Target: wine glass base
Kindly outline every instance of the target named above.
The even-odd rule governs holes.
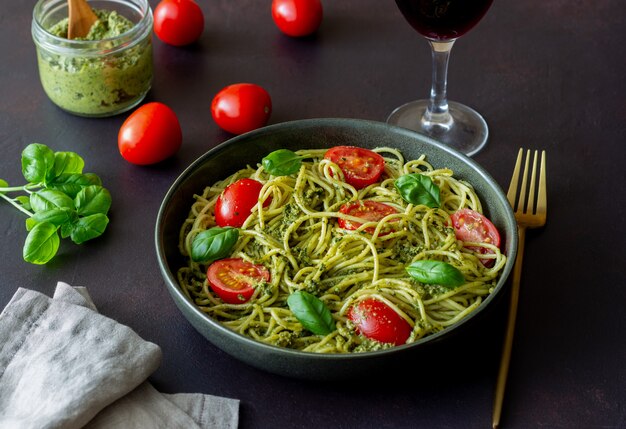
[[[479,113],[467,106],[456,102],[448,102],[449,115],[444,115],[440,118],[427,119],[424,115],[429,104],[429,100],[417,100],[401,106],[394,110],[387,119],[387,123],[409,129],[428,136],[468,156],[476,154],[486,145],[488,136],[488,127],[485,121]]]

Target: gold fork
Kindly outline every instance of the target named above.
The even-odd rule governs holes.
[[[530,175],[530,185],[527,184],[531,151],[527,152],[521,186],[519,186],[519,198],[516,198],[524,150],[520,148],[515,167],[507,194],[508,199],[515,213],[515,217],[518,225],[518,249],[513,274],[509,313],[506,332],[496,388],[491,426],[495,429],[499,428],[506,381],[509,367],[519,296],[520,284],[526,229],[542,227],[546,224],[547,210],[546,159],[545,151],[541,151],[538,192],[535,208],[535,190],[538,154],[535,150],[532,166],[532,171]],[[528,188],[528,199],[526,199],[526,192]]]

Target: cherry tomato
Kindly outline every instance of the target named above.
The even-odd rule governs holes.
[[[243,178],[228,186],[217,199],[215,207],[215,219],[218,226],[223,227],[227,226],[236,227],[241,227],[250,214],[252,209],[257,203],[263,184],[255,180],[247,178]],[[267,207],[271,201],[270,197],[263,202],[263,207]]]
[[[268,269],[262,265],[253,264],[240,258],[232,258],[215,261],[211,264],[207,271],[207,278],[211,288],[225,303],[234,304],[246,303],[254,293],[255,286],[264,281],[269,282],[271,277]]]
[[[219,91],[212,101],[211,110],[212,116],[215,122],[224,130],[234,134],[240,134],[265,126],[268,121],[272,111],[272,105],[270,96],[266,90],[259,85],[248,83],[239,83],[230,85]]]
[[[357,189],[361,189],[378,181],[383,173],[385,164],[384,158],[378,154],[370,150],[362,148],[350,146],[337,146],[328,150],[324,157],[329,160],[338,165],[344,174],[346,182]]]
[[[383,203],[370,200],[363,201],[356,201],[344,204],[339,211],[341,213],[360,218],[368,222],[375,221],[377,222],[386,216],[398,212],[395,208]],[[363,224],[339,218],[338,220],[338,224],[340,228],[348,230],[356,230]],[[364,231],[370,234],[374,233],[376,227],[367,227]],[[390,231],[381,231],[380,236],[387,235]]]
[[[154,11],[154,30],[157,36],[164,42],[171,45],[178,46],[188,45],[198,40],[204,29],[204,17],[199,5],[192,0],[162,0],[157,6]]]
[[[457,239],[466,242],[488,243],[498,247],[500,246],[500,236],[498,231],[491,221],[481,214],[471,209],[463,208],[452,214],[450,219],[456,235]],[[494,252],[483,247],[468,246],[468,249],[484,254],[492,253]],[[492,266],[494,261],[490,259],[482,259],[481,262],[486,266]]]
[[[134,164],[141,165],[153,164],[162,161],[176,153],[182,144],[182,131],[177,116],[167,105],[157,102],[152,102],[144,105],[135,110],[125,121],[118,132],[118,148],[124,159]]]
[[[395,311],[382,301],[372,298],[368,298],[359,302],[351,308],[348,313],[348,317],[356,326],[357,332],[370,339],[385,343],[390,343],[396,345],[400,345],[405,344],[412,330],[410,324]]]
[[[309,35],[315,32],[319,27],[323,17],[323,9],[320,0],[273,0],[272,5],[272,17],[276,25],[285,34],[294,37],[300,37]]]

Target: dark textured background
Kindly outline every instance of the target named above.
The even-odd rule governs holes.
[[[429,366],[419,365],[403,380],[318,384],[283,378],[244,365],[212,346],[188,324],[172,303],[159,273],[153,243],[154,224],[159,204],[170,184],[191,161],[231,136],[219,130],[209,115],[212,96],[226,84],[245,81],[263,85],[272,95],[274,110],[270,123],[313,117],[349,117],[384,121],[394,107],[428,93],[430,82],[430,54],[426,43],[410,28],[391,1],[362,0],[324,1],[324,21],[316,37],[292,40],[278,32],[271,19],[269,1],[201,1],[207,25],[198,44],[185,48],[168,47],[155,38],[155,82],[148,99],[166,103],[178,114],[184,133],[184,145],[174,159],[152,167],[135,167],[120,158],[116,142],[118,130],[126,115],[105,119],[86,119],[68,115],[50,103],[40,86],[30,28],[33,0],[5,2],[0,10],[0,177],[16,184],[22,181],[19,165],[20,151],[31,142],[42,142],[57,150],[73,150],[84,156],[87,171],[98,173],[115,198],[106,235],[81,246],[63,245],[54,261],[43,267],[26,264],[21,257],[25,233],[23,215],[0,201],[0,307],[7,303],[17,287],[27,287],[51,294],[57,280],[87,286],[101,312],[127,325],[163,348],[163,364],[150,380],[165,392],[200,392],[242,399],[240,428],[296,427],[365,428],[477,428],[490,426],[493,393],[506,312],[506,300],[494,308],[486,322],[476,326],[462,343],[433,357]],[[490,144],[474,158],[506,189],[518,147],[548,150],[549,220],[545,229],[528,233],[519,316],[503,420],[505,428],[626,428],[626,371],[624,250],[626,122],[624,25],[626,13],[622,0],[570,1],[560,0],[496,1],[484,20],[453,48],[449,79],[449,98],[469,104],[483,114],[490,127]]]

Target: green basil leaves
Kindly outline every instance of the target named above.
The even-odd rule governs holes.
[[[194,237],[191,247],[191,257],[194,262],[210,263],[216,260],[221,259],[229,255],[230,251],[237,241],[239,236],[239,229],[231,227],[215,227],[199,233]]]
[[[332,332],[336,329],[336,325],[329,309],[320,299],[309,293],[304,291],[299,291],[291,294],[287,300],[287,304],[295,316],[306,329],[317,335],[326,335]]]
[[[395,187],[406,202],[416,205],[424,205],[431,208],[436,208],[440,207],[440,189],[432,180],[429,176],[424,175],[417,173],[400,176],[394,183]],[[406,269],[409,275],[418,281],[425,284],[435,284],[443,286],[447,288],[455,288],[465,283],[464,275],[458,269],[451,265],[442,261],[426,260],[421,260],[412,263]]]
[[[287,149],[280,149],[272,152],[262,159],[262,167],[270,174],[276,176],[287,176],[298,172],[302,163],[302,157],[301,157],[292,151]]]
[[[25,261],[37,264],[45,264],[57,253],[60,243],[59,230],[62,238],[70,238],[74,243],[79,244],[99,236],[103,233],[109,221],[107,216],[112,200],[109,191],[103,187],[100,178],[92,173],[83,173],[84,161],[79,155],[73,152],[54,152],[44,144],[32,143],[23,150],[21,158],[22,174],[29,183],[21,186],[10,187],[5,181],[0,180],[0,197],[27,215],[26,227],[29,232],[24,244],[23,255]],[[10,198],[6,193],[22,191],[27,194]]]
[[[44,264],[54,257],[58,250],[60,243],[60,239],[57,232],[58,226],[45,222],[34,225],[26,239],[23,250],[23,259],[28,262],[35,264]]]
[[[23,150],[21,159],[22,173],[26,180],[31,183],[37,183],[44,182],[49,174],[54,171],[55,157],[54,152],[49,148],[42,144],[34,143],[29,145]]]
[[[425,205],[431,208],[438,208],[440,205],[440,191],[437,185],[435,185],[430,177],[417,173],[400,176],[400,177],[394,181],[394,185],[404,200],[415,205]]]
[[[421,260],[411,263],[406,269],[409,275],[418,281],[425,284],[435,284],[450,288],[455,288],[465,283],[465,278],[459,269],[445,262],[430,260]]]
[[[86,241],[90,240],[99,236],[103,233],[109,221],[108,217],[102,213],[97,213],[87,216],[81,217],[74,223],[72,223],[69,229],[69,235],[72,241],[77,244],[81,244]]]

